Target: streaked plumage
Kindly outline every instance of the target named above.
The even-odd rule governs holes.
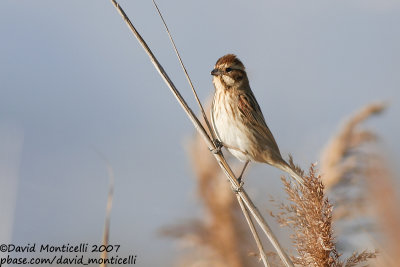
[[[265,121],[264,117],[255,97],[250,87],[245,68],[241,61],[234,54],[229,54],[220,58],[215,65],[214,69],[211,73],[213,76],[213,83],[215,87],[215,91],[211,114],[212,124],[215,132],[218,138],[227,149],[238,159],[245,162],[252,161],[268,163],[285,171],[301,183],[301,178],[283,159],[281,155],[277,144]]]

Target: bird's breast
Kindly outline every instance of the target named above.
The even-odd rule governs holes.
[[[251,160],[249,153],[251,146],[251,135],[248,131],[249,129],[244,125],[237,106],[237,98],[234,92],[216,90],[213,106],[213,123],[217,136],[232,154],[240,160],[243,161]]]

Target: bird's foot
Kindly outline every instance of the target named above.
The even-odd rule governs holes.
[[[236,194],[237,194],[243,190],[243,187],[244,183],[241,178],[239,178],[237,179],[239,186],[237,187],[232,186],[232,191]]]
[[[221,153],[221,149],[223,146],[222,142],[217,139],[214,139],[213,142],[216,148],[212,149],[209,150],[214,154],[218,154]]]

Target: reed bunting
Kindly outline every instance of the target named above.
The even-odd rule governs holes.
[[[238,178],[240,184],[245,169],[250,161],[266,163],[276,167],[288,173],[301,184],[303,184],[303,180],[299,174],[282,158],[277,144],[271,132],[266,123],[262,112],[250,87],[248,78],[243,64],[234,54],[228,54],[218,59],[212,72],[215,92],[211,111],[211,118],[214,131],[219,142],[223,146],[241,161],[245,162],[243,169]]]

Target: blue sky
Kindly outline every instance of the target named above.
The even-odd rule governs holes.
[[[106,166],[93,148],[106,155],[116,175],[114,207],[112,213],[111,242],[120,243],[126,253],[134,250],[144,266],[171,265],[177,248],[175,242],[157,237],[157,231],[161,227],[202,213],[195,196],[195,185],[186,151],[186,143],[193,133],[193,127],[151,64],[146,55],[109,1],[19,1],[3,0],[0,4],[0,158],[0,206],[7,219],[2,221],[0,233],[3,239],[23,244],[29,242],[101,242],[108,181]],[[201,99],[206,99],[214,92],[209,73],[218,58],[227,53],[236,53],[247,68],[252,88],[283,154],[292,153],[299,164],[305,167],[317,160],[323,147],[336,130],[343,119],[366,104],[375,101],[389,101],[390,107],[383,115],[368,121],[367,126],[378,133],[394,166],[400,157],[399,97],[400,77],[400,3],[394,0],[312,1],[170,1],[159,4]],[[120,1],[120,3],[190,104],[197,111],[190,90],[151,1]],[[254,165],[246,185],[257,196],[257,187],[264,186],[272,189],[271,194],[281,189],[279,172],[268,166]],[[273,176],[277,179],[266,179],[261,176]]]

